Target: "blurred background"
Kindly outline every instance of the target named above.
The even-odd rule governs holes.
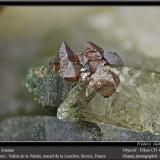
[[[84,41],[89,40],[96,43],[107,51],[112,50],[117,51],[123,60],[125,65],[137,68],[144,68],[150,70],[160,71],[160,24],[159,20],[160,16],[160,8],[156,7],[89,7],[85,6],[81,7],[55,7],[4,7],[0,9],[0,120],[2,121],[12,117],[30,116],[34,117],[36,115],[52,115],[52,112],[46,109],[34,102],[32,97],[24,86],[24,81],[29,68],[43,63],[49,57],[55,57],[58,53],[59,48],[62,41],[65,40],[75,52],[82,52],[84,49]]]

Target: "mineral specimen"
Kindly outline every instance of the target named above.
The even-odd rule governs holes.
[[[58,108],[57,113],[57,118],[64,121],[85,121],[95,123],[99,126],[103,124],[130,129],[134,131],[147,132],[160,135],[160,101],[159,97],[160,93],[160,73],[155,71],[149,71],[141,68],[137,69],[120,65],[122,63],[115,52],[113,57],[109,59],[107,64],[101,65],[107,54],[100,49],[89,42],[90,46],[85,52],[77,56],[71,50],[72,54],[63,54],[65,58],[58,57],[54,64],[50,61],[40,67],[34,68],[28,74],[26,82],[26,86],[30,92],[32,92],[34,96],[42,105],[46,106],[46,105]],[[66,61],[71,63],[76,70],[75,64],[78,65],[80,60],[80,73],[78,74],[75,70],[75,75],[79,75],[77,79],[74,83],[68,83],[63,77],[63,72],[60,73],[62,64],[61,66],[60,62],[63,59],[62,65]],[[95,60],[95,55],[99,55],[95,63],[96,69],[92,72],[90,69],[89,62],[93,62],[91,60]],[[93,45],[97,53],[104,53],[104,57],[100,58],[99,54],[95,53],[87,54],[93,49]],[[64,53],[69,51],[66,46],[61,48],[66,48]],[[85,74],[82,81],[82,73]],[[108,56],[112,53],[108,52]],[[107,94],[108,98],[104,98]],[[91,74],[88,77],[87,74]],[[98,62],[100,59],[101,63]]]
[[[84,87],[78,86],[74,87],[69,93],[67,97],[63,102],[58,109],[57,116],[59,119],[68,121],[83,120],[100,124],[109,124],[125,128],[128,128],[137,131],[145,132],[149,132],[155,134],[160,135],[160,101],[159,97],[160,93],[160,73],[158,72],[149,71],[140,69],[136,69],[130,68],[126,66],[120,66],[116,69],[120,72],[120,83],[117,89],[111,97],[105,98],[101,95],[99,93],[95,93],[89,101],[86,96],[82,96],[82,93],[86,90]],[[73,102],[72,98],[73,94],[75,96]]]
[[[120,81],[118,72],[119,73],[114,67],[114,71],[112,68],[112,65],[122,65],[122,61],[119,55],[115,52],[110,52],[106,54],[103,49],[92,42],[88,41],[86,41],[86,47],[84,52],[80,54],[75,54],[72,50],[67,44],[66,42],[62,42],[59,52],[59,57],[54,60],[53,65],[53,69],[60,74],[61,77],[67,81],[71,82],[75,82],[77,81],[82,83],[85,84],[88,89],[89,92],[94,93],[92,92],[97,92],[101,94],[102,96],[107,97],[111,96],[116,90],[118,86]]]

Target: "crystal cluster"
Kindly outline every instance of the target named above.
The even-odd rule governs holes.
[[[86,45],[85,50],[83,53],[79,54],[75,54],[72,50],[67,44],[66,42],[62,42],[59,52],[59,57],[57,57],[54,61],[52,66],[55,71],[59,73],[61,77],[67,81],[72,82],[80,82],[84,84],[90,92],[99,92],[102,96],[107,97],[111,96],[114,93],[120,82],[119,76],[118,72],[114,69],[113,68],[114,65],[121,65],[123,64],[121,59],[117,53],[115,52],[104,52],[104,50],[103,49],[92,42],[88,41],[86,41]]]

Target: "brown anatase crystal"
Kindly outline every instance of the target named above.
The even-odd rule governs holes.
[[[60,48],[59,53],[59,57],[54,60],[53,65],[54,70],[59,73],[62,78],[69,82],[79,82],[84,84],[90,92],[97,92],[101,94],[102,96],[107,97],[111,96],[116,90],[120,82],[119,75],[115,72],[114,72],[112,64],[111,65],[112,60],[111,58],[109,59],[110,63],[108,62],[106,54],[103,49],[92,42],[88,41],[86,41],[86,45],[85,50],[83,53],[79,54],[75,54],[65,41],[63,41]],[[121,62],[120,56],[115,52],[113,52],[114,54],[114,58],[115,60],[115,55],[118,60],[117,62]],[[114,59],[114,66],[115,64],[116,63]],[[113,57],[109,55],[108,57]],[[111,52],[108,53],[111,54]]]

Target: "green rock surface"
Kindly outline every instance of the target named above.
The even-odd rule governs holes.
[[[35,100],[38,100],[38,102],[45,106],[49,106],[58,108],[57,114],[57,118],[64,121],[85,121],[94,123],[98,125],[107,124],[125,128],[133,130],[133,131],[148,132],[159,135],[160,131],[159,118],[160,120],[160,101],[159,97],[160,93],[160,73],[141,69],[136,69],[125,66],[115,68],[120,72],[120,77],[121,81],[115,93],[111,97],[107,98],[103,98],[100,94],[96,93],[87,96],[86,92],[86,87],[81,84],[73,85],[69,84],[63,80],[56,74],[50,70],[47,66],[49,62],[44,65],[33,69],[28,74],[26,82],[26,86],[33,95]]]
[[[122,80],[116,92],[112,96],[108,98],[104,98],[100,94],[96,93],[88,102],[88,97],[84,96],[86,91],[85,87],[81,87],[81,85],[74,87],[70,92],[68,96],[60,106],[58,109],[57,117],[62,120],[71,120],[69,121],[79,120],[79,119],[100,124],[109,124],[130,129],[132,130],[145,132],[146,131],[156,134],[160,134],[160,101],[159,97],[160,93],[160,72],[152,72],[140,69],[135,69],[124,66],[118,68],[121,74]],[[81,93],[85,93],[82,95]]]
[[[72,84],[70,84],[62,79],[59,75],[54,73],[51,68],[50,65],[51,60],[50,59],[47,63],[39,67],[36,67],[32,69],[30,69],[28,74],[26,80],[25,86],[27,87],[28,91],[32,93],[34,97],[34,100],[39,101],[37,102],[43,105],[41,106],[51,106],[57,108],[62,102],[64,100],[68,93],[74,85]]]

